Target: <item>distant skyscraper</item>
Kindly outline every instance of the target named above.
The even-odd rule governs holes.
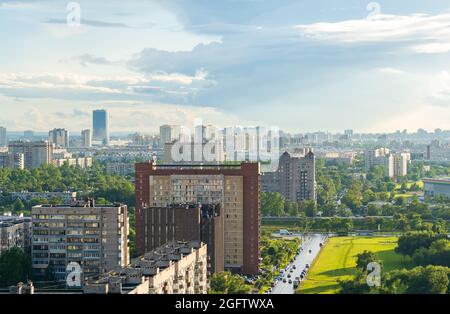
[[[86,129],[81,131],[81,147],[85,148],[89,148],[92,146],[92,142],[91,131],[90,129]]]
[[[25,131],[24,132],[24,138],[25,140],[29,140],[32,141],[34,137],[34,132],[31,130],[27,130]]]
[[[108,144],[109,142],[109,116],[107,111],[105,110],[94,110],[93,113],[93,140],[96,141],[100,141],[104,144]]]
[[[2,127],[0,127],[0,146],[6,146],[7,142],[6,132],[7,132],[6,128]]]
[[[49,135],[48,139],[50,143],[54,143],[56,147],[67,148],[69,147],[69,133],[70,132],[65,129],[54,129],[50,131],[49,130]]]
[[[169,143],[170,143],[175,140],[178,140],[180,136],[180,127],[175,125],[164,125],[160,126],[160,147],[164,149],[164,144]]]

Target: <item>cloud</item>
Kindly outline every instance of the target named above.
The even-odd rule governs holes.
[[[214,84],[214,81],[208,79],[208,73],[200,69],[191,76],[178,73],[169,73],[158,71],[146,75],[124,76],[109,77],[68,74],[40,73],[26,74],[0,73],[0,93],[6,96],[20,98],[50,98],[55,99],[96,101],[107,100],[150,100],[166,102],[174,101],[182,102],[187,98],[193,97],[202,89]]]
[[[295,28],[299,30],[300,35],[311,39],[339,44],[384,43],[406,43],[411,51],[419,53],[439,53],[449,51],[450,31],[450,14],[448,13],[434,15],[424,14],[414,14],[406,16],[396,15],[385,15],[381,14],[375,15],[370,18],[355,20],[349,20],[330,23],[324,22],[301,25],[296,25]]]
[[[381,73],[397,75],[405,74],[405,72],[399,69],[387,67],[383,67],[385,68],[377,68],[376,70],[380,72]]]
[[[122,62],[114,62],[109,60],[104,57],[100,57],[94,56],[90,54],[85,54],[77,56],[76,56],[69,59],[64,59],[59,62],[66,63],[75,62],[85,67],[89,65],[110,65],[119,64]]]
[[[119,28],[130,28],[130,26],[124,23],[116,22],[107,22],[99,20],[95,20],[82,18],[81,20],[81,24],[84,25],[95,27]],[[52,18],[47,20],[43,23],[50,24],[67,24],[67,21],[64,19],[60,19]]]

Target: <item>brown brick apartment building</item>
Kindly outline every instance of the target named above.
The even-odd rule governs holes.
[[[144,209],[155,207],[169,207],[173,204],[219,204],[224,217],[224,265],[226,269],[247,274],[255,274],[259,272],[260,252],[259,242],[260,238],[260,203],[259,199],[260,183],[260,172],[259,163],[243,163],[239,165],[157,165],[152,162],[136,164],[136,244],[138,253],[143,254],[151,249],[150,244],[154,233],[149,233],[149,220],[145,218]]]

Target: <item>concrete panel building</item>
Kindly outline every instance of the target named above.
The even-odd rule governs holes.
[[[32,266],[38,276],[44,274],[51,263],[56,279],[63,281],[67,278],[66,267],[72,262],[78,263],[81,267],[84,279],[94,277],[118,267],[126,267],[129,263],[128,235],[129,229],[126,205],[95,206],[93,199],[85,202],[74,202],[70,205],[40,205],[32,208]]]
[[[54,129],[49,131],[48,139],[50,143],[54,143],[55,147],[62,148],[68,148],[69,146],[69,131],[65,129]]]
[[[145,253],[146,223],[143,209],[151,207],[167,207],[172,204],[194,203],[220,205],[221,212],[224,216],[224,265],[226,269],[249,274],[255,274],[259,272],[259,264],[260,252],[259,248],[260,228],[260,203],[259,199],[260,183],[260,176],[259,163],[242,163],[238,165],[181,165],[157,165],[153,162],[136,164],[135,184],[136,188],[136,246],[139,253]]]
[[[206,268],[207,258],[207,245],[200,242],[182,242],[178,241],[168,243],[153,250],[140,257],[129,266],[124,268],[119,268],[104,275],[98,280],[87,283],[84,287],[84,294],[207,294],[207,272]]]
[[[53,145],[47,141],[31,142],[15,141],[8,144],[9,149],[9,153],[14,154],[23,154],[24,160],[24,167],[27,169],[33,169],[38,167],[44,164],[47,165],[52,163],[53,155]]]
[[[4,251],[8,250],[14,247],[18,247],[27,252],[30,250],[31,224],[31,218],[27,217],[16,216],[6,215],[2,215],[0,218],[0,254]]]
[[[84,148],[90,148],[92,145],[92,136],[91,131],[90,129],[86,129],[81,131],[81,147]]]

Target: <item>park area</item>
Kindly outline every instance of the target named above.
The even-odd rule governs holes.
[[[397,245],[397,237],[335,237],[329,239],[327,243],[310,269],[307,279],[301,284],[297,293],[306,294],[335,294],[339,289],[338,280],[347,280],[352,278],[356,271],[355,267],[357,254],[364,252],[365,250],[375,252],[383,264],[383,272],[387,272],[394,269],[410,267],[410,261],[401,255],[397,254],[394,250]]]

